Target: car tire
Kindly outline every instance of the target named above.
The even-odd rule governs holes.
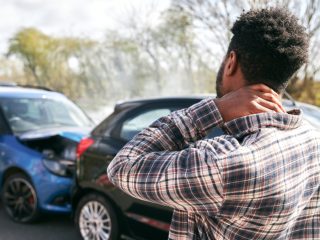
[[[10,176],[5,180],[2,190],[1,196],[3,205],[6,213],[13,221],[21,223],[30,223],[35,221],[39,217],[38,198],[34,186],[26,175],[21,173],[17,173]]]
[[[116,213],[111,203],[101,195],[92,193],[87,195],[82,198],[77,206],[75,216],[75,221],[78,232],[83,240],[115,240],[119,239],[119,221],[117,217]]]

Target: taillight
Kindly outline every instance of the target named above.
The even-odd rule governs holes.
[[[85,138],[81,140],[77,147],[77,152],[76,150],[77,158],[79,160],[82,154],[93,144],[94,144],[94,140],[90,138]]]

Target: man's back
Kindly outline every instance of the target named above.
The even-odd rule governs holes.
[[[226,157],[222,157],[216,163],[222,170],[224,200],[218,213],[214,216],[199,216],[199,226],[204,224],[200,222],[207,222],[211,229],[210,231],[199,231],[200,239],[320,239],[320,132],[316,130],[307,123],[302,121],[300,117],[295,117],[285,114],[266,113],[264,114],[254,115],[234,120],[226,124],[227,131],[233,136],[224,136],[218,141],[224,143],[218,147],[213,140],[213,146],[226,153]],[[197,144],[204,145],[201,141]]]
[[[207,99],[189,108],[175,112],[166,117],[162,118],[140,133],[121,150],[108,168],[108,174],[111,181],[126,192],[138,198],[173,207],[175,209],[171,224],[169,239],[193,239],[320,239],[319,191],[320,179],[320,133],[304,122],[302,114],[297,110],[288,114],[269,112],[246,116],[224,123],[213,99]],[[227,135],[207,140],[200,140],[208,129],[218,125],[222,126]]]

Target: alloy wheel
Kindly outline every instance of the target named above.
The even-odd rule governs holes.
[[[37,206],[37,199],[36,194],[32,185],[26,180],[22,178],[12,178],[6,185],[3,194],[3,201],[7,212],[13,220],[20,222],[28,222],[35,215]]]
[[[82,208],[80,212],[79,220],[79,224],[80,232],[82,236],[85,240],[109,240],[111,232],[111,219],[109,213],[104,205],[97,201],[88,201]]]

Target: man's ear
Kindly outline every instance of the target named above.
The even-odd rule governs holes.
[[[238,66],[238,61],[237,56],[235,51],[231,51],[228,56],[226,63],[225,69],[225,73],[227,76],[231,76],[235,74]]]

